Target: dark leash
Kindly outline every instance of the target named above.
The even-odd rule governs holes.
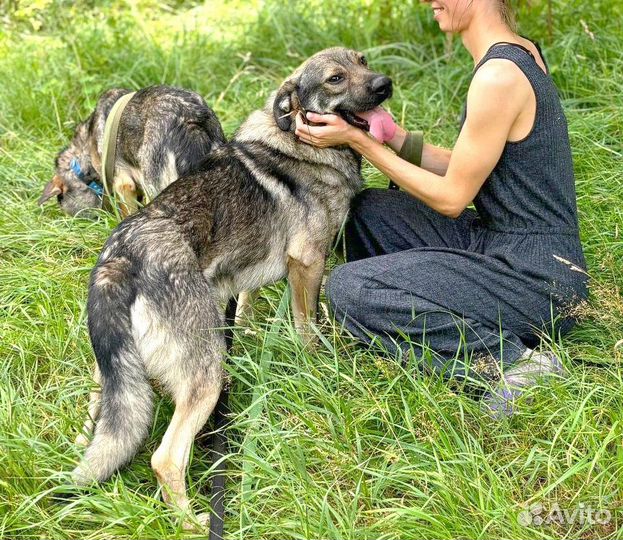
[[[214,431],[212,449],[213,463],[219,462],[217,466],[212,480],[210,526],[209,540],[222,540],[224,531],[224,498],[226,463],[222,458],[227,454],[227,437],[224,430],[227,422],[229,389],[227,382],[223,387],[216,406],[214,416]],[[227,354],[232,352],[233,330],[237,305],[236,297],[230,299],[227,305],[225,317],[225,338]]]

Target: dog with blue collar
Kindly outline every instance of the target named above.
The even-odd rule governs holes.
[[[77,127],[72,143],[57,156],[55,164],[56,173],[51,181],[47,183],[38,201],[39,206],[55,196],[59,205],[64,212],[73,216],[79,214],[86,217],[91,217],[94,209],[100,209],[103,205],[104,188],[101,183],[100,178],[92,163],[90,152],[84,150],[89,148],[87,124],[83,123]]]
[[[38,202],[39,206],[55,197],[62,211],[72,216],[93,217],[95,209],[113,210],[117,201],[122,218],[134,212],[140,205],[148,202],[179,177],[195,169],[215,147],[225,143],[225,138],[221,126],[216,116],[200,95],[190,91],[166,86],[153,86],[134,92],[123,89],[109,89],[101,95],[94,111],[87,120],[78,124],[70,144],[56,156],[54,177],[46,184]],[[110,135],[105,127],[112,122],[118,130]],[[112,154],[112,160],[105,168],[105,153]],[[102,172],[104,168],[108,171],[105,185]]]

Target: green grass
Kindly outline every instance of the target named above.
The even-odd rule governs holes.
[[[469,395],[435,377],[425,377],[388,357],[359,347],[330,324],[322,326],[322,345],[312,354],[301,349],[289,319],[284,283],[266,288],[251,335],[238,330],[229,368],[232,382],[231,457],[229,465],[226,529],[230,538],[597,538],[619,538],[623,481],[623,356],[614,344],[623,337],[622,273],[623,269],[623,39],[620,24],[623,8],[618,0],[554,2],[553,40],[549,41],[544,2],[521,3],[521,31],[542,42],[567,112],[575,162],[582,237],[592,278],[591,297],[581,324],[564,340],[547,345],[558,350],[571,374],[566,381],[533,390],[514,419],[494,425]],[[0,39],[0,475],[0,538],[187,538],[176,515],[162,504],[148,461],[165,429],[173,406],[160,398],[149,440],[131,465],[102,485],[76,494],[58,472],[71,470],[81,451],[72,443],[85,417],[93,358],[84,322],[88,274],[115,220],[107,215],[94,222],[64,217],[53,205],[40,210],[35,202],[53,170],[53,155],[66,144],[76,122],[89,114],[103,88],[119,85],[135,88],[160,82],[196,89],[213,106],[229,135],[308,54],[339,43],[365,50],[373,67],[393,76],[396,91],[390,109],[408,128],[423,128],[429,141],[452,145],[472,63],[456,40],[449,48],[425,9],[415,1],[277,2],[255,3],[239,2],[19,2],[21,10],[3,18]],[[612,511],[612,521],[607,525],[553,524],[528,529],[517,522],[519,511],[534,503],[574,510],[579,504]],[[190,492],[198,511],[208,508],[211,464],[208,431],[196,440],[189,473]],[[370,185],[385,181],[368,166],[364,172]]]

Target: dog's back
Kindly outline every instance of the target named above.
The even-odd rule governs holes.
[[[225,143],[225,137],[218,119],[198,93],[162,85],[146,88],[138,91],[126,107],[119,126],[118,139],[124,142],[120,145],[117,167],[120,174],[129,173],[143,191],[147,200],[151,200],[176,179],[196,169],[214,149]]]
[[[122,115],[119,127],[115,173],[112,184],[106,188],[110,192],[131,199],[129,210],[135,210],[137,201],[146,203],[179,177],[196,169],[212,150],[225,143],[225,137],[217,117],[199,94],[188,90],[160,85],[141,89],[132,97]],[[45,186],[39,205],[56,195],[63,212],[72,215],[93,208],[102,208],[101,185],[102,156],[106,120],[115,102],[130,91],[126,89],[114,88],[106,91],[99,98],[95,109],[88,120],[78,125],[69,146],[57,155],[54,178]],[[117,187],[126,187],[122,194]]]

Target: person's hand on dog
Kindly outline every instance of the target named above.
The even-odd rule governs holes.
[[[305,114],[308,122],[322,125],[310,125],[305,122],[300,111],[296,116],[296,134],[302,142],[321,148],[342,145],[352,145],[358,137],[365,136],[365,132],[345,121],[341,116],[333,114],[320,114],[309,112]],[[391,147],[395,146],[391,142],[394,138],[398,139],[399,128],[390,114],[379,106],[369,111],[357,113],[357,116],[367,121],[370,127],[369,131],[373,138],[382,144],[390,143]],[[400,143],[404,139],[403,135]]]
[[[308,112],[306,116],[307,121],[323,125],[310,125],[305,123],[300,111],[296,116],[296,129],[295,134],[303,142],[321,148],[343,145],[350,145],[353,141],[362,131],[346,122],[342,117],[332,114],[320,114]]]

